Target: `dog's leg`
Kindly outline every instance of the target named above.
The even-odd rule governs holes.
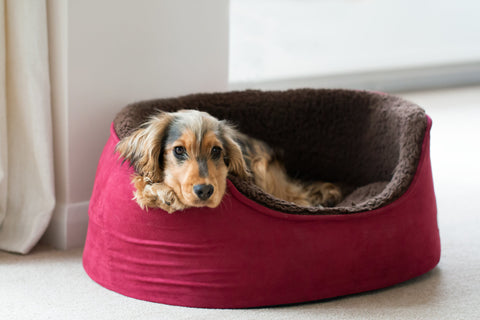
[[[341,201],[342,197],[342,193],[340,188],[336,185],[332,183],[324,182],[314,182],[316,183],[309,184],[305,186],[309,201],[312,206],[317,206],[332,207]]]
[[[308,194],[304,192],[303,185],[291,179],[287,174],[283,164],[277,161],[272,161],[268,155],[262,157],[258,156],[252,159],[252,169],[254,176],[255,184],[257,185],[266,192],[278,198],[304,206],[309,206],[311,205],[308,198]]]
[[[332,183],[321,182],[317,182],[309,184],[305,184],[297,180],[291,179],[287,174],[283,164],[277,161],[271,161],[267,158],[258,158],[251,162],[253,163],[252,169],[254,173],[255,183],[266,192],[271,194],[278,198],[304,206],[315,206],[332,207],[341,201],[342,197],[341,189],[336,185]]]
[[[153,183],[147,178],[140,176],[136,176],[132,179],[136,189],[134,193],[134,198],[142,209],[147,208],[160,208],[170,213],[182,210],[186,208],[184,204],[180,202],[174,191],[164,183]]]

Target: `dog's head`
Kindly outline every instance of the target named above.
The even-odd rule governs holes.
[[[249,175],[240,147],[234,137],[239,134],[232,126],[225,121],[220,121],[207,113],[194,110],[182,110],[174,113],[160,113],[152,118],[133,133],[120,141],[116,148],[120,155],[133,166],[138,174],[147,178],[153,182],[162,182],[173,189],[180,201],[187,206],[192,207],[208,206],[213,208],[219,205],[225,192],[228,172],[246,179]]]

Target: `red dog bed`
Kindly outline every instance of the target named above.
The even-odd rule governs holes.
[[[147,101],[128,106],[118,114],[112,125],[111,134],[100,160],[89,211],[89,224],[83,260],[85,270],[94,281],[111,290],[138,299],[191,307],[238,308],[297,303],[351,294],[390,286],[425,273],[437,265],[440,257],[440,245],[429,153],[429,136],[431,121],[418,106],[398,98],[381,94],[343,90],[303,90],[279,92],[251,91],[192,95],[178,98]],[[186,108],[207,111],[218,118],[231,120],[244,132],[285,150],[285,164],[290,174],[305,179],[321,179],[345,184],[346,199],[336,207],[324,209],[298,206],[272,197],[248,182],[229,176],[227,192],[220,206],[214,209],[196,207],[170,215],[159,209],[143,211],[132,198],[133,188],[129,180],[134,170],[120,160],[114,150],[119,139],[129,134],[158,109],[172,111]]]

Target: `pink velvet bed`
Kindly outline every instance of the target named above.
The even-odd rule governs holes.
[[[119,113],[111,127],[111,134],[100,159],[89,210],[89,224],[83,259],[84,268],[92,279],[106,288],[133,298],[181,306],[217,308],[242,308],[295,303],[318,300],[387,287],[423,274],[436,266],[440,258],[440,245],[429,151],[431,121],[419,106],[392,96],[368,92],[306,89],[281,92],[250,91],[192,95],[178,98],[146,101],[127,106]],[[345,184],[346,199],[336,207],[324,209],[300,207],[277,199],[234,177],[229,177],[227,194],[218,209],[194,208],[168,215],[160,209],[144,211],[132,199],[133,186],[129,183],[133,169],[119,159],[114,149],[119,137],[127,135],[157,109],[176,110],[183,108],[197,108],[237,123],[240,130],[283,148],[288,172],[302,178],[320,178]]]

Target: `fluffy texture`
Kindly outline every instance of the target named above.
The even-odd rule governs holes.
[[[196,109],[207,112],[220,119],[226,119],[235,124],[238,130],[266,142],[272,147],[284,150],[284,161],[289,175],[308,181],[320,180],[337,182],[345,185],[346,198],[334,208],[302,207],[276,198],[264,192],[252,183],[231,175],[230,179],[239,191],[259,204],[278,211],[294,214],[340,214],[372,210],[390,203],[401,196],[408,188],[416,171],[427,122],[424,110],[414,104],[393,96],[360,91],[300,89],[280,92],[247,91],[207,94],[196,94],[177,98],[143,101],[126,106],[114,119],[114,128],[120,139],[130,134],[158,110],[175,111],[182,109]]]

